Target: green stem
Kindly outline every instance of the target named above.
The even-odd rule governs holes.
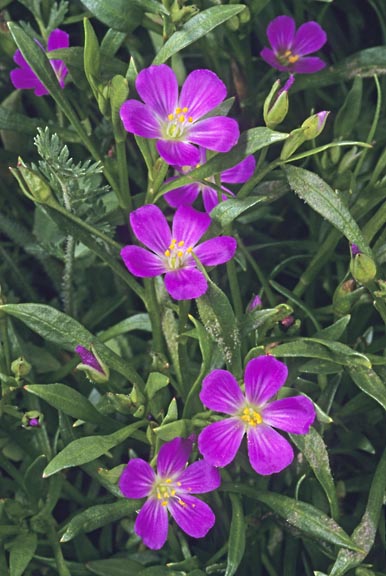
[[[132,211],[133,209],[133,205],[130,190],[128,169],[126,153],[126,145],[124,141],[116,141],[116,151],[118,170],[119,181],[118,200],[121,207],[125,210]]]
[[[273,308],[277,305],[277,301],[268,281],[261,269],[253,257],[240,239],[238,237],[238,247],[245,257],[250,264],[256,275],[263,289],[270,306]]]
[[[55,523],[54,519],[50,516],[46,530],[46,534],[52,548],[54,555],[59,576],[72,576],[65,562],[59,541],[59,538],[55,527]]]
[[[377,95],[377,100],[376,107],[372,124],[370,128],[368,136],[366,142],[370,144],[373,140],[378,124],[381,111],[382,99],[382,93],[378,78],[376,75],[373,76],[376,87]],[[354,171],[354,177],[356,178],[360,172],[362,166],[367,154],[367,149],[365,149],[362,154],[358,162]]]
[[[64,269],[62,281],[62,296],[63,300],[64,312],[69,315],[73,315],[73,300],[72,279],[74,259],[75,249],[75,240],[73,236],[69,235],[66,240],[64,263]]]
[[[11,352],[9,339],[8,332],[8,319],[5,315],[4,317],[0,317],[0,341],[2,345],[2,348],[5,366],[5,370],[7,374],[10,374],[11,362]]]
[[[384,202],[381,207],[371,219],[367,223],[363,228],[362,232],[367,242],[370,244],[373,239],[386,222],[386,202]]]
[[[246,197],[257,185],[261,181],[264,179],[267,174],[273,170],[283,162],[279,158],[267,165],[264,169],[257,173],[248,181],[244,184],[237,195],[237,198],[241,199]]]
[[[181,335],[186,331],[186,328],[190,306],[190,300],[184,301],[179,301],[179,309],[178,332],[178,356],[180,380],[180,385],[184,393],[184,397],[186,396],[186,392],[184,388],[189,383],[186,376],[188,370],[189,362],[186,345],[187,341],[187,338]]]
[[[162,329],[160,307],[157,300],[153,277],[144,279],[145,289],[145,302],[149,315],[152,327],[153,343],[153,349],[155,353],[164,354],[164,343]]]
[[[239,321],[243,315],[243,305],[240,290],[237,274],[236,267],[234,259],[230,259],[226,264],[228,278],[232,299],[234,309],[236,317]],[[230,225],[224,228],[225,235],[232,235],[232,226]]]

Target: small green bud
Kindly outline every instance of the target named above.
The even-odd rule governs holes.
[[[318,113],[311,116],[304,121],[301,127],[304,131],[305,140],[311,140],[315,138],[320,135],[323,130],[328,116],[330,112],[328,111],[322,111]]]
[[[238,16],[237,15],[232,17],[226,21],[226,26],[229,30],[233,31],[237,31],[239,29],[240,23]]]
[[[19,156],[16,168],[9,168],[12,174],[18,182],[21,189],[25,195],[33,201],[44,204],[52,204],[55,200],[50,187],[40,174],[33,170],[27,167],[27,166]]]
[[[274,128],[284,120],[288,112],[289,104],[288,91],[294,82],[294,76],[291,75],[289,79],[281,90],[279,90],[280,86],[280,80],[277,80],[273,85],[271,90],[264,103],[263,112],[264,119],[266,126],[272,129]]]
[[[27,429],[40,428],[43,422],[44,418],[43,414],[41,412],[34,410],[25,413],[22,418],[22,426]]]
[[[352,278],[343,282],[337,287],[333,296],[333,307],[334,313],[340,316],[346,315],[350,312],[353,305],[358,298],[361,292],[360,290],[355,290],[355,282]]]
[[[340,147],[336,146],[327,151],[327,153],[329,156],[333,165],[337,165],[339,162],[342,156],[342,150]]]
[[[377,270],[376,265],[374,261],[371,257],[366,254],[360,253],[356,253],[352,258],[350,262],[350,270],[353,277],[359,284],[365,285],[372,281],[376,276]]]
[[[238,17],[241,25],[245,24],[249,22],[251,18],[251,14],[249,9],[248,6],[245,6],[243,10],[238,14]]]
[[[23,378],[28,375],[31,369],[31,364],[27,361],[26,361],[24,357],[19,357],[11,363],[11,370],[14,375],[17,379],[19,379]]]

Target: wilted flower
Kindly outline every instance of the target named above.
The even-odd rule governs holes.
[[[49,92],[33,71],[19,50],[17,50],[13,58],[15,62],[19,67],[10,72],[10,76],[12,83],[16,89],[33,89],[36,96],[48,95]],[[49,35],[47,43],[47,51],[69,47],[69,35],[65,32],[59,29],[55,29]],[[64,83],[68,70],[63,61],[58,59],[54,59],[49,61],[54,70],[61,88],[64,88]],[[45,49],[37,42],[43,50]]]
[[[206,179],[208,183],[204,185],[198,182],[179,187],[165,194],[164,198],[171,206],[176,207],[183,205],[190,205],[195,201],[201,190],[205,210],[209,213],[218,203],[218,192],[210,185],[215,182],[214,177]],[[256,163],[254,157],[250,155],[233,167],[222,172],[219,174],[220,183],[241,183],[246,182],[254,173]],[[206,162],[206,152],[202,147],[200,150],[200,162],[199,166]],[[223,190],[227,192],[229,195],[233,195],[231,191],[222,186]],[[188,169],[183,169],[184,174],[188,173],[192,167],[185,167]],[[229,197],[225,194],[221,195],[224,202]]]
[[[206,292],[208,285],[204,275],[198,268],[192,253],[206,266],[212,266],[224,263],[232,258],[238,245],[233,237],[225,236],[213,238],[197,244],[210,226],[211,220],[207,214],[199,212],[189,206],[181,206],[175,213],[171,231],[165,216],[156,205],[145,205],[130,213],[130,222],[134,233],[137,237],[150,251],[134,245],[125,246],[121,251],[121,255],[128,270],[137,277],[152,277],[165,274],[165,286],[170,295],[177,300],[186,300],[200,297]]]
[[[103,364],[97,355],[92,345],[90,350],[80,345],[75,348],[75,352],[79,355],[81,359],[81,363],[77,365],[77,369],[85,372],[88,377],[92,380],[97,383],[105,383],[109,378],[109,371],[108,367]]]
[[[200,161],[200,153],[196,145],[219,152],[227,152],[236,144],[239,137],[239,129],[236,120],[223,116],[203,117],[221,103],[226,96],[226,87],[216,74],[209,70],[195,70],[188,75],[178,96],[178,83],[174,72],[168,65],[153,65],[141,71],[136,78],[136,88],[144,103],[134,100],[127,100],[120,109],[120,115],[124,126],[127,131],[146,138],[156,139],[158,153],[169,164],[178,166],[195,165]]]
[[[249,361],[244,373],[245,395],[241,390],[234,376],[226,370],[213,370],[203,381],[200,397],[203,404],[209,409],[228,414],[229,418],[213,423],[203,429],[198,438],[198,446],[205,459],[214,466],[226,466],[234,459],[245,434],[247,435],[248,454],[251,465],[257,473],[264,475],[280,472],[292,462],[294,455],[291,445],[274,428],[297,434],[307,434],[315,416],[315,410],[311,401],[302,395],[268,402],[285,383],[288,371],[285,364],[270,356],[262,356]]]
[[[325,67],[325,62],[317,57],[308,57],[307,55],[319,50],[327,41],[327,36],[325,32],[317,22],[312,21],[302,24],[297,31],[294,19],[288,16],[283,15],[277,17],[269,23],[266,33],[272,49],[265,47],[260,53],[261,57],[271,66],[281,71],[288,71],[294,73],[313,73],[318,71]]]
[[[137,517],[134,528],[137,535],[141,537],[146,546],[153,549],[160,549],[166,542],[168,531],[168,511],[182,530],[194,538],[201,538],[205,536],[215,523],[215,515],[208,505],[191,494],[210,492],[218,488],[221,482],[220,474],[216,469],[203,460],[194,463],[186,467],[192,448],[192,439],[175,438],[161,447],[157,460],[157,473],[144,459],[137,458],[130,460],[119,479],[119,487],[123,495],[127,498],[148,498]]]

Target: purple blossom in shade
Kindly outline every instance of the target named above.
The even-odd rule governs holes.
[[[271,66],[281,71],[287,71],[293,73],[313,73],[318,71],[326,66],[325,62],[321,59],[317,57],[308,57],[307,55],[319,50],[327,42],[327,36],[325,32],[317,22],[311,21],[303,24],[296,30],[295,20],[288,16],[283,15],[277,17],[268,24],[267,31],[267,35],[271,48],[266,47],[260,52],[260,56]]]
[[[208,184],[204,185],[198,182],[179,187],[164,195],[165,200],[173,207],[177,207],[183,205],[190,205],[194,202],[201,191],[205,210],[209,213],[218,203],[218,193],[216,189],[212,188],[210,184],[215,182],[214,178],[207,178]],[[254,157],[251,155],[233,167],[220,173],[220,183],[242,183],[247,181],[254,173],[256,162]],[[200,162],[197,168],[206,162],[206,150],[200,147]],[[182,171],[185,174],[189,172],[192,167],[184,167]],[[223,190],[230,195],[234,195],[231,191],[222,186]],[[222,201],[228,200],[227,194],[222,194]]]
[[[311,401],[302,395],[273,401],[269,401],[284,384],[288,374],[287,365],[268,355],[253,359],[247,364],[244,375],[245,393],[243,393],[234,376],[226,370],[214,370],[204,378],[200,395],[201,401],[207,408],[227,414],[228,418],[211,424],[202,430],[198,439],[198,447],[204,458],[209,464],[222,467],[232,462],[246,433],[249,459],[252,467],[257,473],[264,475],[280,472],[292,462],[294,455],[291,444],[273,428],[296,434],[306,434],[315,418],[315,410]]]
[[[194,538],[201,538],[205,536],[215,523],[215,515],[208,505],[191,494],[210,492],[218,488],[221,482],[219,471],[203,460],[194,463],[186,467],[192,448],[192,439],[175,438],[161,447],[157,460],[157,473],[144,459],[137,458],[130,460],[119,479],[119,487],[123,495],[127,498],[147,498],[137,517],[134,528],[137,535],[141,537],[145,545],[152,549],[160,549],[166,543],[168,531],[168,511],[182,530]]]
[[[174,72],[168,65],[151,65],[139,73],[136,80],[136,89],[143,102],[135,100],[127,100],[120,109],[120,116],[126,130],[140,136],[157,140],[157,151],[167,164],[179,166],[196,165],[200,160],[200,153],[196,145],[219,152],[227,152],[237,143],[239,136],[239,128],[236,120],[223,116],[203,117],[220,104],[226,98],[226,87],[216,74],[209,70],[195,70],[188,75],[182,87],[179,96],[177,79]]]
[[[255,295],[250,302],[247,307],[247,312],[251,312],[255,309],[261,306],[262,306],[262,301],[259,295]]]
[[[353,258],[355,256],[362,253],[357,244],[352,243],[350,246],[351,254]]]
[[[209,216],[188,206],[180,206],[175,213],[171,231],[165,216],[156,205],[145,205],[130,213],[130,221],[134,234],[149,250],[133,245],[125,246],[121,251],[121,255],[126,266],[133,275],[140,277],[152,277],[165,274],[165,288],[175,300],[186,300],[200,297],[206,292],[208,285],[204,274],[198,269],[193,254],[197,257],[204,266],[213,266],[224,263],[231,259],[236,251],[237,243],[233,237],[227,236],[216,237],[197,244],[200,239],[209,228],[211,221]]]
[[[33,89],[36,96],[48,95],[49,92],[33,71],[19,50],[16,50],[13,60],[20,67],[10,71],[10,76],[12,83],[16,89]],[[65,32],[59,29],[55,29],[49,35],[47,43],[47,51],[69,47],[69,35]],[[58,59],[52,59],[50,63],[56,75],[61,88],[64,88],[64,83],[68,70],[63,61]],[[40,42],[36,41],[40,47]]]
[[[28,423],[30,427],[40,427],[40,423],[38,418],[31,418]]]
[[[86,366],[88,366],[101,373],[104,374],[104,370],[95,356],[91,351],[84,347],[79,345],[75,348],[75,352],[80,356],[82,363]]]

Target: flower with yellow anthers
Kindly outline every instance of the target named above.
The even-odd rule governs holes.
[[[219,472],[211,465],[202,460],[186,466],[192,449],[192,439],[176,438],[162,446],[157,457],[157,472],[144,460],[137,458],[130,460],[119,479],[119,487],[123,495],[128,498],[147,498],[136,519],[134,530],[149,548],[158,549],[162,547],[167,539],[168,527],[168,511],[182,530],[192,537],[199,538],[204,537],[215,523],[215,517],[210,507],[192,494],[204,493],[212,491],[219,487],[221,481]]]

